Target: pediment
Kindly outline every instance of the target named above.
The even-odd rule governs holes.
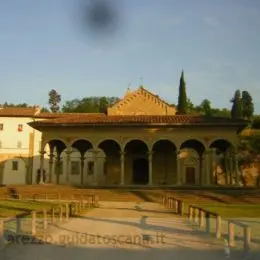
[[[171,106],[156,95],[153,94],[142,87],[132,92],[128,89],[126,94],[124,98],[120,101],[113,105],[112,107],[108,108],[108,115],[175,115],[176,111],[175,107]]]

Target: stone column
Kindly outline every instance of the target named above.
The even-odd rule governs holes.
[[[234,158],[233,151],[229,154],[228,158],[230,167],[230,175],[229,173],[230,180],[230,184],[233,185],[234,169]]]
[[[204,173],[203,184],[208,185],[210,184],[210,167],[211,169],[210,164],[210,152],[209,150],[205,150],[204,155]]]
[[[209,171],[209,184],[214,184],[217,182],[215,181],[217,176],[216,175],[215,168],[216,170],[216,150],[218,149],[214,148],[210,148],[210,155],[209,162],[210,160],[209,164],[210,162]],[[213,172],[215,172],[215,174],[213,177]]]
[[[72,151],[71,148],[67,148],[66,153],[67,156],[66,161],[66,183],[69,183],[69,180],[71,171],[70,166],[71,168],[71,155]]]
[[[60,167],[61,159],[60,155],[61,157],[60,153],[57,153],[57,156],[55,162],[55,168],[56,180],[56,184],[59,184],[60,180],[60,169],[61,171]]]
[[[81,161],[81,165],[80,172],[81,177],[80,175],[81,179],[81,184],[83,187],[84,183],[84,171],[85,161],[86,157],[85,159],[84,154],[81,154],[81,159],[80,157]]]
[[[49,182],[52,183],[52,173],[53,169],[54,157],[53,150],[51,150],[49,156]]]
[[[240,173],[239,175],[238,159],[238,155],[235,149],[233,156],[234,158],[234,167],[235,181],[235,185],[239,185],[240,175],[239,177]]]
[[[153,152],[151,151],[149,151],[148,154],[149,170],[149,185],[152,185],[153,183],[153,172],[152,168],[153,156]]]
[[[229,185],[229,176],[228,178],[229,174],[229,167],[228,154],[226,150],[224,153],[224,163],[225,167],[224,165],[225,171],[225,179],[226,185]]]
[[[180,151],[181,150],[176,150],[176,183],[177,185],[181,185],[182,184],[181,171],[181,162],[179,157]]]
[[[121,173],[120,184],[123,185],[124,185],[125,181],[125,152],[123,151],[121,151],[120,155],[121,169]]]
[[[92,154],[93,153],[94,170],[94,175],[93,173],[94,177],[94,183],[97,184],[98,184],[99,179],[98,181],[97,165],[97,156],[98,152],[97,150],[93,150]]]
[[[44,154],[47,153],[43,150],[42,150],[38,153],[40,153],[40,179],[39,184],[40,184],[44,183],[43,179],[44,171]]]

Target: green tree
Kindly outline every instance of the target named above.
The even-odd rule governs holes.
[[[203,111],[206,116],[212,116],[211,102],[207,99],[204,99],[201,104],[200,106],[202,111]]]
[[[53,89],[49,91],[49,103],[51,112],[55,113],[59,112],[60,108],[59,104],[61,101],[61,97],[55,89]]]
[[[194,109],[195,107],[193,103],[191,102],[190,98],[187,98],[187,112],[190,113],[194,113]]]
[[[46,107],[42,107],[40,112],[43,113],[49,113],[50,112]]]
[[[242,116],[242,107],[241,94],[240,90],[236,90],[236,91],[232,100],[230,101],[233,103],[231,111],[231,115],[232,119],[237,119],[242,118],[243,114]]]
[[[28,103],[14,104],[5,102],[2,106],[4,108],[10,107],[25,108],[30,108],[33,107],[27,104]]]
[[[188,106],[186,90],[186,84],[184,78],[184,72],[182,71],[180,79],[179,91],[178,104],[178,114],[187,114],[188,110]]]
[[[75,99],[68,101],[66,101],[62,108],[62,112],[73,113],[105,113],[107,112],[107,108],[119,100],[119,98],[115,97],[106,97],[102,96],[104,97],[86,97],[80,100],[79,99]]]
[[[229,119],[231,112],[230,114],[230,110],[226,108],[218,109],[220,108],[213,108],[211,109],[212,111],[212,115],[215,116],[224,117],[228,117]]]
[[[254,107],[253,100],[251,96],[248,91],[242,91],[242,113],[243,117],[247,119],[251,119],[253,115],[254,111]]]

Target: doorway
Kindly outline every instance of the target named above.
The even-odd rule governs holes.
[[[133,161],[133,184],[145,185],[148,184],[149,180],[149,169],[148,160],[144,158],[138,158]]]
[[[196,183],[195,172],[195,167],[186,167],[186,184],[194,184]]]

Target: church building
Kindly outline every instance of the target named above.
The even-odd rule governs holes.
[[[40,174],[39,182],[47,182],[63,184],[72,184],[82,186],[141,186],[181,186],[186,185],[206,186],[219,185],[217,166],[221,163],[225,169],[225,185],[239,185],[240,177],[237,161],[236,148],[238,144],[238,133],[246,126],[247,122],[243,120],[236,120],[225,118],[190,115],[178,115],[175,107],[169,104],[143,87],[140,87],[136,90],[132,91],[128,89],[124,97],[107,110],[107,114],[99,113],[48,114],[42,113],[35,115],[29,126],[41,133],[41,144],[39,150],[39,168],[44,175]]]

